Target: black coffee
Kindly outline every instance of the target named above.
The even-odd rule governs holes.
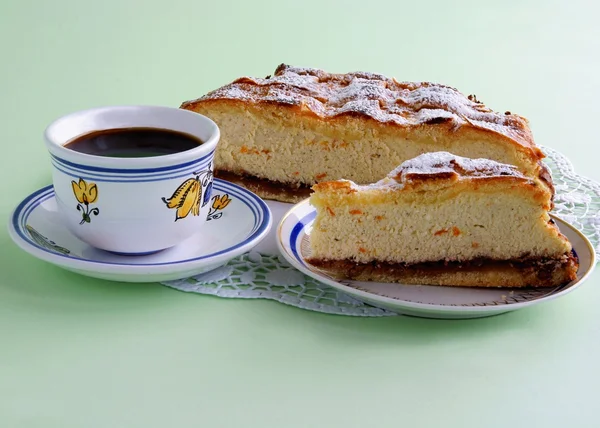
[[[122,128],[97,131],[77,137],[63,146],[69,149],[87,154],[100,156],[126,158],[149,157],[167,155],[185,151],[198,147],[204,142],[191,135],[181,132],[156,128]]]

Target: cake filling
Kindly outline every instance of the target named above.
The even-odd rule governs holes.
[[[516,273],[523,277],[531,278],[536,284],[545,283],[549,286],[555,284],[554,278],[557,272],[564,272],[563,283],[576,279],[578,260],[574,250],[558,258],[523,258],[508,260],[499,260],[483,258],[459,262],[455,261],[443,261],[416,263],[411,264],[403,263],[392,263],[377,261],[366,263],[357,263],[351,260],[328,260],[309,258],[307,261],[314,266],[338,275],[351,279],[361,279],[382,277],[393,278],[401,281],[412,276],[424,276],[431,277],[447,275],[451,273],[478,274],[505,274],[511,272]],[[512,286],[523,286],[516,284]]]
[[[219,170],[215,170],[215,176],[227,181],[242,185],[251,191],[260,195],[267,195],[264,197],[268,197],[287,202],[298,202],[309,197],[311,192],[311,186],[277,182],[249,175],[241,175],[229,171]]]

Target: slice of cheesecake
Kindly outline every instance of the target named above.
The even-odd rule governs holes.
[[[566,237],[560,233],[548,214],[551,204],[551,192],[539,179],[526,177],[516,167],[484,159],[470,159],[443,152],[423,154],[403,163],[382,180],[374,184],[363,186],[344,180],[320,183],[314,186],[310,202],[318,211],[310,238],[311,246],[310,263],[347,278],[369,281],[400,282],[410,284],[495,287],[555,286],[567,283],[576,278],[578,262]]]
[[[486,158],[517,166],[522,173],[535,178],[541,174],[550,186],[550,178],[540,162],[544,155],[535,144],[526,118],[508,112],[501,114],[492,111],[473,96],[467,97],[451,87],[430,83],[399,82],[378,74],[359,72],[344,74],[333,74],[318,70],[280,65],[272,77],[262,78],[243,77],[196,100],[183,103],[181,107],[208,116],[216,122],[221,131],[221,139],[215,154],[216,175],[246,186],[264,198],[295,202],[307,197],[314,183],[345,178],[360,184],[374,183],[404,161],[426,152],[445,151],[472,158]]]

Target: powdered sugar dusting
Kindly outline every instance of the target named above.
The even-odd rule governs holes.
[[[280,65],[272,77],[264,78],[243,77],[230,84],[216,90],[197,100],[184,103],[182,107],[199,102],[216,99],[234,99],[252,102],[272,102],[298,106],[320,117],[327,118],[344,115],[360,115],[372,118],[382,123],[394,123],[401,126],[417,126],[425,124],[449,124],[453,130],[466,125],[504,135],[524,146],[537,150],[532,138],[526,119],[516,115],[497,113],[488,108],[474,97],[466,97],[454,88],[442,85],[424,82],[400,82],[378,74],[361,72],[342,74],[332,74],[321,70]]]
[[[345,184],[347,188],[357,191],[367,190],[388,191],[398,191],[408,186],[429,181],[436,183],[440,180],[452,182],[462,179],[473,180],[491,178],[516,178],[528,181],[532,180],[518,171],[517,167],[482,158],[476,159],[467,158],[455,155],[448,152],[429,152],[404,162],[382,179],[375,183],[360,185],[345,179],[335,181],[335,183]]]
[[[430,175],[440,176],[485,177],[511,176],[514,177],[525,178],[518,170],[515,166],[500,163],[487,159],[473,159],[457,156],[447,152],[432,152],[423,154],[415,158],[405,161],[388,175],[388,179],[392,179],[401,183],[408,182],[416,178],[423,179]]]

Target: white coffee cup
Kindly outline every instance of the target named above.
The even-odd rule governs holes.
[[[112,106],[76,112],[60,118],[48,126],[45,133],[46,144],[51,156],[53,182],[58,208],[67,227],[81,240],[95,247],[108,251],[127,254],[151,253],[174,246],[202,230],[206,223],[213,180],[213,156],[221,134],[215,123],[207,117],[183,109],[154,106]],[[189,150],[161,156],[123,158],[85,154],[65,147],[66,144],[83,135],[97,131],[124,128],[156,128],[182,132],[201,140],[203,144]],[[194,202],[181,198],[184,194]]]

